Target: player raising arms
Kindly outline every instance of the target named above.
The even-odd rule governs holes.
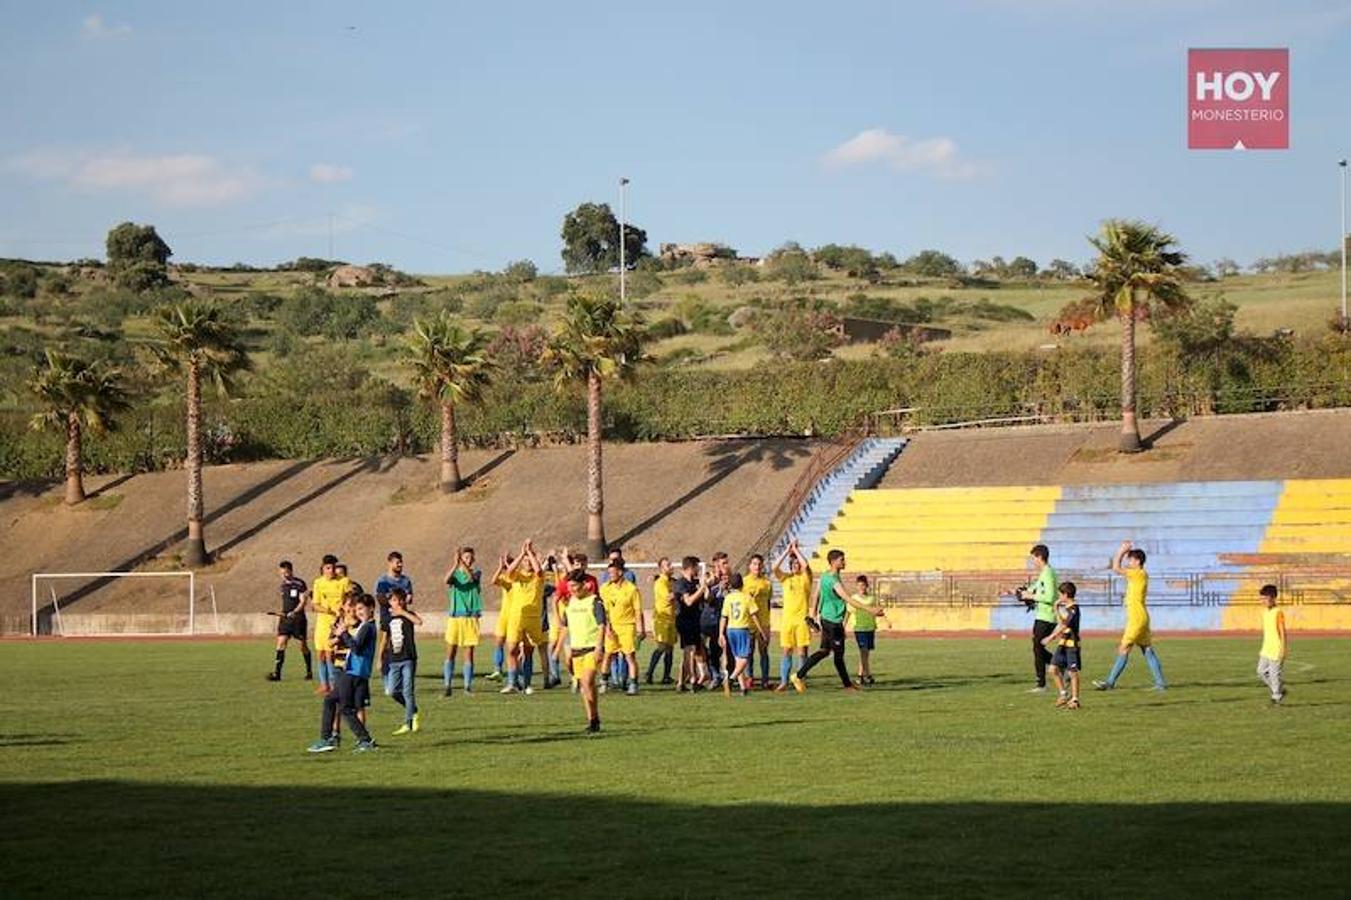
[[[653,684],[654,673],[659,660],[663,661],[663,671],[662,684],[672,684],[671,673],[673,661],[673,649],[677,639],[675,623],[676,611],[672,590],[672,567],[668,557],[661,557],[658,561],[658,570],[653,579],[653,638],[657,645],[652,654],[646,676],[646,684]]]
[[[496,584],[507,587],[508,593],[504,598],[504,613],[506,617],[506,631],[507,661],[509,678],[501,693],[513,693],[519,691],[533,693],[529,677],[531,657],[536,647],[545,648],[547,644],[542,625],[544,585],[542,567],[530,541],[526,539],[514,561],[508,556],[504,560],[510,560],[503,572],[494,579]]]
[[[1128,663],[1132,647],[1140,647],[1152,676],[1155,690],[1164,691],[1166,687],[1160,661],[1153,647],[1149,613],[1146,604],[1149,578],[1145,569],[1146,555],[1144,551],[1133,547],[1131,541],[1123,541],[1113,561],[1112,570],[1127,581],[1124,602],[1127,617],[1126,626],[1121,638],[1116,659],[1106,679],[1092,682],[1097,690],[1112,690]]]
[[[783,603],[780,627],[780,646],[783,654],[780,669],[780,680],[775,690],[781,693],[787,689],[794,667],[805,666],[811,640],[811,629],[808,622],[812,575],[808,561],[799,550],[797,539],[793,538],[774,564],[773,573],[782,586]]]
[[[292,639],[299,641],[306,671],[305,680],[311,680],[313,676],[311,651],[308,642],[308,625],[305,610],[305,597],[308,590],[306,583],[294,575],[292,563],[284,560],[279,563],[280,586],[282,606],[278,619],[273,671],[266,676],[268,681],[280,682],[287,644]]]
[[[458,650],[465,650],[464,692],[472,694],[475,649],[480,639],[480,620],[482,613],[481,584],[481,571],[475,567],[475,554],[473,548],[461,547],[456,549],[454,564],[445,577],[448,600],[448,615],[445,634],[446,658],[443,669],[444,696],[451,697],[455,663]]]

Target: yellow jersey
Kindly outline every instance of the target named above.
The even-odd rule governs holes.
[[[1127,622],[1131,625],[1147,624],[1149,620],[1149,614],[1146,605],[1146,599],[1149,579],[1147,573],[1143,569],[1134,568],[1124,570],[1126,585],[1124,604],[1127,616]]]
[[[722,611],[723,618],[727,620],[727,629],[751,629],[758,607],[755,600],[743,590],[730,592],[725,596]]]
[[[783,612],[782,623],[784,627],[805,621],[809,614],[811,575],[805,571],[780,577],[783,593]]]
[[[671,593],[671,577],[666,575],[659,575],[654,581],[653,587],[654,607],[654,615],[674,618],[676,613],[675,603]]]
[[[327,623],[331,625],[341,611],[343,600],[351,579],[343,578],[331,578],[320,575],[314,579],[312,586],[312,599],[317,612],[322,617],[328,616]]]
[[[522,621],[538,621],[542,619],[543,611],[544,577],[538,573],[527,574],[519,571],[513,574],[511,582],[511,601],[513,614],[518,615]]]
[[[1284,618],[1283,610],[1278,606],[1263,610],[1263,641],[1260,652],[1260,656],[1273,660],[1281,660],[1285,654],[1285,641],[1283,635]]]
[[[607,582],[601,586],[600,592],[609,624],[613,628],[636,625],[641,612],[642,598],[637,586],[622,577],[618,582]]]
[[[766,577],[747,574],[743,580],[743,591],[756,603],[755,616],[760,623],[767,631],[770,622],[772,587],[770,581]]]

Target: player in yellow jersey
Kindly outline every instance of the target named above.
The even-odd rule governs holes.
[[[637,645],[646,635],[641,595],[636,585],[625,577],[626,567],[623,558],[612,558],[607,565],[607,580],[601,587],[600,592],[609,626],[605,643],[605,659],[601,669],[603,678],[612,656],[619,654],[628,662],[628,675],[625,690],[628,695],[636,695],[638,691]]]
[[[330,554],[323,557],[320,572],[310,587],[310,608],[315,614],[315,627],[313,645],[319,652],[319,683],[315,693],[327,693],[336,685],[337,680],[330,640],[339,615],[348,585],[348,580],[335,577],[337,558]]]
[[[494,629],[493,670],[484,677],[489,680],[500,680],[503,676],[503,669],[506,658],[508,623],[512,613],[511,606],[513,600],[510,581],[502,578],[504,572],[514,561],[514,557],[508,553],[500,554],[498,567],[492,579],[493,584],[500,589],[499,610]]]
[[[662,684],[672,684],[671,672],[673,663],[673,651],[677,639],[675,621],[676,614],[675,601],[672,591],[672,568],[668,556],[658,559],[658,570],[653,579],[653,613],[652,636],[657,645],[652,654],[646,676],[646,684],[653,684],[655,670],[659,661],[664,662]]]
[[[578,685],[588,723],[587,733],[594,734],[600,732],[600,720],[595,676],[600,659],[604,654],[605,641],[609,630],[604,605],[591,586],[595,579],[589,579],[583,569],[569,573],[566,592],[566,599],[561,602],[562,615],[560,635],[567,643],[573,679]]]
[[[1282,680],[1282,672],[1288,648],[1288,642],[1283,611],[1278,607],[1278,590],[1275,585],[1269,584],[1262,587],[1260,591],[1263,602],[1263,641],[1259,654],[1257,669],[1258,677],[1270,688],[1272,705],[1280,705],[1287,693]]]
[[[812,632],[809,623],[809,611],[812,577],[810,565],[793,538],[775,563],[773,569],[775,577],[780,582],[783,596],[783,605],[780,626],[780,644],[783,653],[780,670],[780,681],[774,691],[783,692],[787,690],[791,673],[805,664],[810,646]]]
[[[750,672],[750,659],[755,639],[767,636],[767,632],[761,624],[758,614],[758,602],[744,589],[744,580],[740,573],[731,573],[728,582],[728,592],[724,599],[720,621],[721,641],[727,655],[734,659],[729,678],[724,684],[724,693],[730,696],[730,682],[735,680],[742,695],[747,696],[752,683]]]
[[[504,605],[507,609],[505,634],[509,678],[501,693],[513,693],[519,691],[529,694],[534,692],[530,684],[533,655],[538,647],[546,673],[547,669],[547,642],[543,627],[544,577],[541,564],[534,551],[532,542],[528,540],[523,543],[520,552],[497,580],[499,586],[505,585],[510,593]]]
[[[1097,690],[1111,690],[1126,667],[1131,649],[1138,646],[1141,650],[1152,675],[1155,690],[1162,691],[1167,687],[1156,651],[1153,646],[1149,614],[1146,603],[1149,578],[1145,570],[1146,554],[1142,549],[1134,548],[1131,541],[1123,541],[1113,561],[1112,570],[1127,581],[1124,602],[1126,613],[1126,625],[1119,644],[1117,657],[1106,679],[1092,682]]]
[[[755,616],[760,627],[752,631],[753,647],[752,662],[748,669],[749,675],[754,669],[754,658],[758,657],[760,674],[760,688],[769,690],[769,639],[771,628],[771,609],[772,587],[770,580],[765,576],[766,564],[764,556],[758,553],[751,556],[748,565],[748,572],[743,579],[743,590],[755,603]]]

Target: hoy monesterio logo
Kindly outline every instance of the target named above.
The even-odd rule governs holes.
[[[1282,49],[1189,49],[1188,54],[1187,93],[1188,97],[1188,148],[1193,149],[1287,149],[1289,144],[1289,51]]]

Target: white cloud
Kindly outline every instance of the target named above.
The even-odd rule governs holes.
[[[328,163],[316,163],[309,168],[309,176],[312,181],[319,183],[330,183],[348,181],[353,177],[353,171],[350,167]]]
[[[987,166],[960,158],[956,143],[949,137],[939,137],[916,139],[891,133],[882,127],[862,131],[826,153],[823,161],[828,167],[839,168],[875,164],[881,164],[899,172],[915,172],[945,178],[971,178],[986,174],[988,170]]]
[[[125,24],[111,25],[105,22],[100,14],[94,14],[85,18],[82,22],[81,30],[83,35],[89,38],[107,38],[123,36],[131,33],[131,27]]]
[[[11,159],[5,168],[31,177],[61,181],[71,187],[94,192],[120,190],[144,193],[165,206],[218,206],[250,195],[262,185],[262,178],[249,168],[226,165],[214,157],[200,154],[143,156],[126,153],[80,154],[40,151]]]

